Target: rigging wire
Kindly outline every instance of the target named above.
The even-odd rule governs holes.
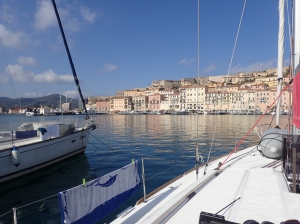
[[[17,98],[17,96],[16,92],[12,78],[12,73],[11,75],[10,69],[7,58],[5,51],[3,42],[1,36],[0,37],[1,46],[2,48],[5,60],[7,67],[7,69],[10,79],[13,89],[15,97]],[[6,5],[6,4],[5,0],[4,1],[4,5]],[[5,9],[6,12],[6,6],[4,7]]]
[[[12,45],[11,30],[9,27],[8,19],[7,14],[6,4],[6,0],[3,0],[4,2],[5,17],[8,30],[9,39],[10,47],[11,58],[13,66],[14,73],[15,77],[15,80],[17,80],[17,75],[16,68],[13,51],[12,49]],[[7,65],[7,69],[10,76],[10,78],[15,95],[16,98],[18,98],[20,111],[22,109],[21,104],[20,94],[19,93],[18,82],[16,82],[17,88],[17,93],[16,93],[12,78],[12,76],[10,72],[9,66],[7,62],[6,56],[5,55],[5,60]],[[1,39],[1,43],[4,53],[4,50],[2,41]],[[23,116],[22,117],[23,119]]]
[[[235,41],[233,50],[229,66],[227,75],[228,77],[231,69],[231,67],[234,55],[237,42],[239,34],[242,21],[245,7],[246,5],[246,1],[248,0],[245,0],[244,3],[242,12],[239,24],[237,33]]]
[[[198,29],[197,52],[197,76],[198,80],[196,81],[197,85],[197,89],[196,94],[197,94],[196,109],[196,127],[197,125],[196,132],[196,149],[195,147],[196,155],[196,179],[198,179],[199,155],[199,117],[198,113],[199,105],[199,96],[200,80],[199,76],[200,72],[200,0],[198,0]]]
[[[233,51],[232,53],[230,62],[228,70],[227,77],[228,78],[231,68],[234,55],[237,42],[239,34],[242,21],[247,0],[245,0],[244,3],[241,16],[235,41]],[[221,104],[218,112],[217,119],[215,125],[213,136],[213,137],[210,148],[209,153],[207,159],[206,165],[204,170],[204,174],[205,176],[206,172],[208,164],[209,158],[210,160],[211,151],[215,136],[216,128],[217,127],[219,118],[220,110],[222,106],[222,103],[223,97],[221,93],[220,105]],[[225,90],[226,88],[226,81],[225,83]],[[224,94],[224,91],[223,92]]]

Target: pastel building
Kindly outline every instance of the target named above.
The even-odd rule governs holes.
[[[141,96],[136,96],[132,97],[133,110],[136,111],[144,111],[148,110],[148,96],[144,95],[139,95]]]
[[[205,99],[206,87],[205,85],[189,85],[191,86],[186,86],[186,106],[182,109],[195,110],[203,110],[204,106]]]
[[[165,99],[164,95],[156,94],[152,95],[150,95],[149,98],[148,109],[154,111],[158,111],[160,110],[160,106],[161,102]]]
[[[96,108],[98,112],[107,113],[110,111],[110,106],[111,100],[109,99],[102,99],[97,102],[96,103]]]
[[[131,111],[132,109],[132,97],[130,96],[122,96],[118,97],[112,97],[110,100],[110,111],[112,112],[127,111]]]

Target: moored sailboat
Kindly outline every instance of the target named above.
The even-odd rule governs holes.
[[[255,124],[238,144],[230,153],[214,159],[205,163],[200,166],[188,171],[153,191],[137,202],[135,206],[119,214],[118,218],[111,223],[119,223],[243,223],[247,224],[268,223],[299,223],[300,217],[300,150],[299,136],[300,118],[300,103],[294,103],[293,120],[294,127],[292,131],[293,135],[288,131],[281,130],[278,126],[265,132],[257,145],[238,151],[239,146],[259,121]],[[295,73],[293,88],[293,102],[299,102],[300,75],[299,53],[293,61],[297,64],[293,69]],[[295,14],[294,33],[294,40],[300,41],[299,28],[300,2],[296,0],[293,5]],[[280,24],[280,32],[282,32],[284,5],[284,0],[279,0]],[[280,85],[280,74],[281,57],[278,61],[278,80]],[[283,91],[279,86],[276,102]],[[299,47],[295,52],[300,50],[299,43],[294,44]],[[280,40],[279,49],[284,41]],[[196,161],[200,158],[196,153]],[[279,111],[275,114],[279,116]]]
[[[83,98],[76,73],[69,50],[54,0],[52,0],[53,4],[63,39],[70,63],[76,85],[86,113],[86,118],[80,125],[78,121],[67,123],[54,121],[45,123],[32,122],[14,125],[12,124],[0,126],[0,183],[29,173],[65,159],[82,152],[85,150],[91,130],[97,128],[97,124],[93,124],[92,120],[88,114]]]

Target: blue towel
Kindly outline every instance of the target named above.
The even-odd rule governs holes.
[[[101,177],[87,183],[86,186],[81,185],[58,193],[58,197],[61,214],[61,222],[69,224],[69,223],[84,224],[95,223],[113,211],[124,202],[133,194],[138,190],[141,184],[139,172],[138,160],[120,169]]]

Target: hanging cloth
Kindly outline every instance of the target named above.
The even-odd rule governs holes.
[[[141,184],[139,172],[138,160],[120,169],[101,177],[86,183],[86,185],[81,185],[58,193],[58,197],[61,215],[61,223],[88,224],[97,222],[113,211],[129,198],[133,194],[138,190]]]

